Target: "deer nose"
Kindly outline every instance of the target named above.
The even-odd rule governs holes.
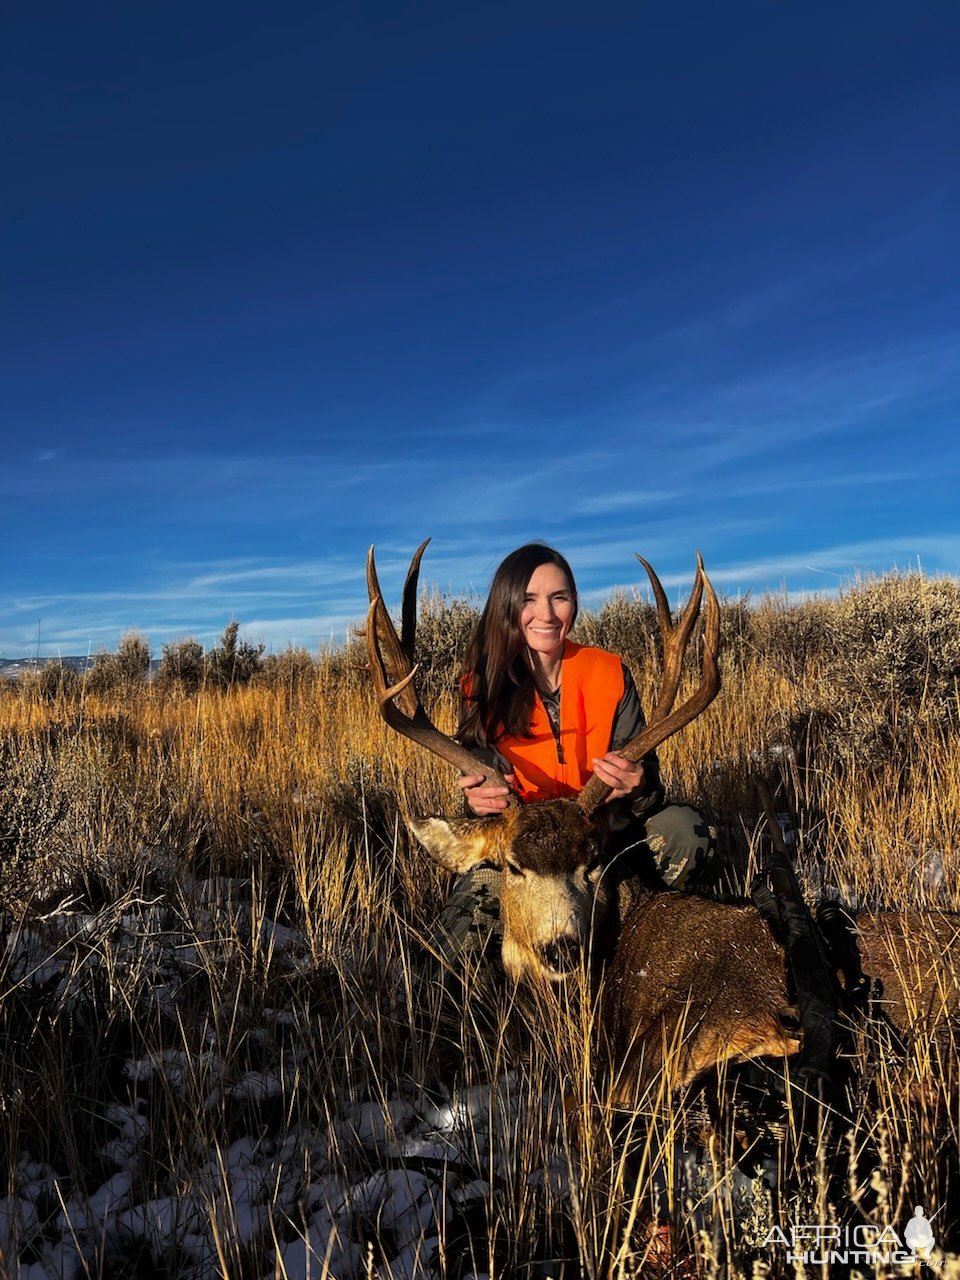
[[[542,946],[540,950],[543,962],[546,967],[554,972],[561,973],[567,973],[579,967],[581,961],[582,947],[580,939],[575,937],[562,937],[554,940]]]

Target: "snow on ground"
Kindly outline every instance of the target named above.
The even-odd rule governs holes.
[[[377,1170],[351,1178],[329,1158],[329,1136],[306,1132],[289,1136],[283,1143],[244,1137],[223,1148],[217,1146],[191,1171],[190,1183],[180,1194],[144,1199],[137,1195],[142,1144],[149,1138],[147,1119],[134,1108],[115,1108],[113,1117],[123,1135],[101,1153],[121,1167],[92,1192],[64,1197],[65,1173],[24,1155],[16,1165],[10,1194],[0,1201],[0,1253],[7,1275],[25,1280],[72,1280],[88,1274],[86,1267],[100,1257],[118,1261],[144,1252],[158,1265],[177,1259],[175,1274],[197,1279],[221,1276],[214,1218],[227,1207],[229,1222],[218,1227],[240,1246],[277,1231],[274,1264],[265,1275],[389,1278],[436,1275],[441,1226],[456,1209],[490,1196],[490,1184],[477,1176],[477,1154],[490,1155],[472,1116],[499,1110],[505,1119],[517,1108],[510,1077],[440,1107],[399,1098],[341,1108],[330,1120],[342,1141],[353,1138]],[[184,1077],[190,1067],[170,1053],[164,1063],[129,1062],[130,1079],[142,1080],[154,1070],[171,1069],[171,1078]],[[369,1242],[374,1233],[382,1257],[372,1266]],[[290,1223],[302,1224],[292,1240]]]
[[[284,1140],[250,1134],[183,1153],[183,1168],[170,1172],[176,1191],[157,1195],[151,1143],[155,1095],[178,1107],[195,1108],[202,1097],[195,1131],[208,1133],[225,1102],[257,1105],[294,1096],[301,1064],[295,1052],[273,1053],[281,1061],[266,1069],[237,1071],[213,1046],[200,1054],[170,1047],[122,1064],[128,1100],[103,1104],[106,1138],[95,1153],[106,1174],[93,1188],[82,1189],[76,1170],[53,1167],[22,1150],[0,1200],[0,1274],[25,1280],[78,1280],[91,1274],[130,1273],[130,1260],[139,1258],[168,1274],[204,1280],[224,1274],[218,1251],[225,1240],[234,1251],[259,1241],[265,1276],[386,1279],[436,1275],[442,1230],[454,1214],[491,1197],[490,1180],[510,1175],[490,1140],[491,1126],[510,1130],[522,1105],[514,1076],[455,1093],[441,1104],[420,1097],[389,1096],[353,1103],[331,1098],[315,1129],[287,1126]],[[179,995],[198,970],[197,940],[208,923],[213,953],[223,935],[202,912],[178,929],[156,904],[141,903],[124,912],[55,911],[33,925],[9,929],[0,953],[0,995],[31,987],[60,1009],[80,1009],[91,980],[107,966],[113,982],[136,971],[152,1005],[143,1015],[175,1015]],[[233,923],[233,937],[257,927],[274,965],[293,973],[310,968],[309,946],[301,932],[249,914]],[[268,1041],[291,1019],[285,1011],[264,1008],[263,1039]],[[540,1120],[546,1131],[556,1121],[547,1102]]]
[[[310,1122],[299,1121],[289,1103],[296,1098],[305,1064],[293,1012],[263,1005],[261,1026],[245,1028],[249,1041],[265,1043],[264,1063],[254,1068],[225,1057],[215,1036],[201,1052],[168,1046],[121,1062],[121,1085],[98,1118],[103,1136],[96,1153],[101,1173],[52,1166],[24,1148],[6,1180],[0,1200],[0,1275],[23,1280],[76,1280],[89,1276],[157,1274],[203,1280],[224,1274],[221,1250],[244,1275],[343,1280],[408,1280],[453,1274],[469,1280],[475,1263],[443,1255],[451,1238],[467,1249],[459,1222],[497,1214],[497,1197],[516,1176],[511,1136],[533,1126],[544,1139],[542,1164],[525,1175],[530,1192],[555,1206],[569,1204],[577,1157],[565,1143],[556,1095],[534,1097],[512,1073],[469,1088],[453,1086],[442,1102],[397,1086],[377,1097],[350,1101],[338,1096],[303,1110]],[[189,887],[195,907],[187,918],[146,900],[101,912],[57,911],[26,927],[9,928],[0,950],[0,998],[21,990],[40,992],[60,1009],[81,1011],[94,979],[138,975],[138,990],[146,1001],[139,1018],[173,1018],[199,967],[230,963],[230,939],[255,937],[269,952],[273,969],[298,977],[312,966],[306,935],[231,903],[229,929],[223,929],[223,882]],[[771,1168],[745,1173],[725,1171],[722,1213],[735,1215],[740,1231],[762,1239],[776,1172]],[[677,1169],[688,1203],[699,1203],[698,1225],[710,1233],[717,1171],[701,1153],[685,1152]],[[237,1134],[216,1128],[224,1114],[253,1118],[272,1105],[286,1122]],[[168,1149],[172,1110],[185,1135],[177,1166],[157,1173],[157,1149]],[[557,1272],[547,1263],[529,1270],[530,1280],[543,1280]]]

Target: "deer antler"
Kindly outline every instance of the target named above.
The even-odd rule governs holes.
[[[430,539],[426,539],[413,555],[404,586],[401,614],[401,634],[399,638],[384,603],[376,571],[373,545],[369,551],[367,563],[367,581],[370,604],[366,625],[366,636],[370,667],[377,692],[381,714],[388,725],[402,735],[411,739],[456,767],[463,775],[482,774],[488,785],[507,787],[507,783],[501,774],[475,757],[470,751],[436,728],[423,708],[414,684],[418,669],[415,663],[416,597],[420,561]]]
[[[702,558],[698,551],[696,577],[690,598],[677,624],[671,622],[670,610],[662,585],[650,564],[638,555],[649,577],[656,602],[659,626],[663,640],[663,670],[657,702],[647,724],[635,738],[617,752],[628,760],[637,761],[701,714],[721,689],[718,665],[719,641],[719,606],[715,592],[704,569]],[[707,599],[704,629],[701,681],[696,691],[674,711],[673,706],[678,693],[684,656],[699,614],[704,591]],[[577,800],[578,806],[589,816],[612,790],[595,774],[583,788]]]

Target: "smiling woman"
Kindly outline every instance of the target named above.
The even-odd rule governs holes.
[[[605,858],[620,857],[622,869],[655,885],[687,889],[702,886],[715,851],[715,835],[698,809],[666,803],[655,751],[634,762],[619,753],[643,728],[644,718],[633,679],[619,655],[577,644],[568,637],[577,617],[577,591],[571,567],[560,553],[543,543],[529,543],[511,552],[496,570],[490,592],[464,660],[462,719],[457,738],[474,756],[500,773],[507,785],[494,784],[477,773],[459,779],[469,811],[476,817],[498,813],[519,801],[526,804],[578,795],[594,774],[609,788],[603,824],[611,834]],[[495,917],[499,875],[484,868],[464,874],[456,885],[441,918],[441,929],[456,948],[478,933],[480,919]]]
[[[526,734],[536,707],[538,692],[549,699],[559,691],[565,642],[577,615],[577,594],[570,566],[561,554],[543,544],[527,544],[508,555],[496,571],[487,601],[464,660],[464,712],[458,737],[465,745],[487,747],[505,734],[516,736]],[[492,812],[506,807],[504,796],[488,797],[484,791],[467,790],[468,802],[476,813]],[[497,802],[487,806],[487,798]]]

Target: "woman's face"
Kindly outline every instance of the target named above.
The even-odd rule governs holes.
[[[576,612],[576,602],[565,573],[556,564],[546,563],[535,569],[527,584],[524,601],[520,615],[520,626],[524,641],[532,654],[548,659],[556,658],[562,649],[563,643],[573,623]]]

